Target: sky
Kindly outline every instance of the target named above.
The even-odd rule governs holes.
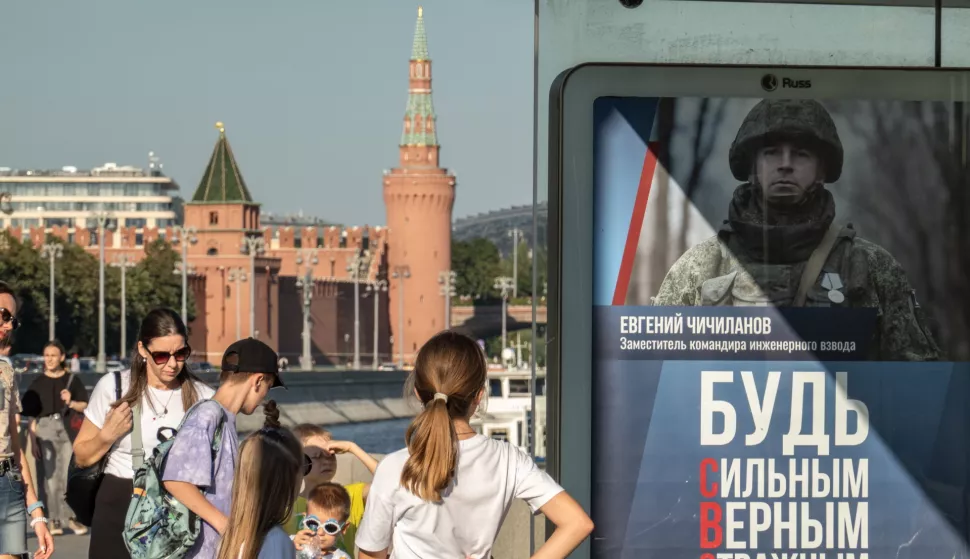
[[[2,2],[0,18],[5,24],[0,39],[0,166],[22,169],[73,166],[84,169],[110,162],[147,167],[149,150],[160,156],[165,172],[179,183],[182,197],[192,197],[218,136],[214,123],[222,121],[243,176],[263,212],[304,214],[347,224],[383,224],[382,170],[396,166],[408,85],[408,66],[418,6],[422,4],[434,77],[433,87],[442,165],[458,174],[454,218],[532,202],[533,1],[527,0],[287,0],[278,4],[248,0],[83,0],[48,0],[40,2]]]

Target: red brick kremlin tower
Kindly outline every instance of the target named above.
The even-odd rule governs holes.
[[[409,93],[399,151],[399,167],[384,172],[383,192],[390,232],[388,262],[390,327],[393,333],[394,360],[399,359],[403,350],[403,361],[412,363],[417,350],[432,336],[445,328],[445,302],[439,280],[441,273],[450,271],[452,211],[455,197],[455,177],[439,165],[439,146],[436,133],[436,119],[432,102],[431,67],[422,11],[419,7],[409,68]]]

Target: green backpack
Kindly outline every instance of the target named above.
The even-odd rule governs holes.
[[[196,409],[208,401],[200,401],[191,407],[182,419],[176,434],[158,445],[149,459],[145,461],[141,433],[141,406],[135,406],[133,417],[132,446],[133,466],[135,470],[133,481],[133,494],[126,514],[123,538],[132,559],[177,559],[183,557],[194,544],[201,531],[201,519],[166,491],[162,483],[162,479],[167,457],[179,430]],[[211,451],[213,464],[222,441],[223,429],[226,415],[223,411],[220,416],[212,443]]]

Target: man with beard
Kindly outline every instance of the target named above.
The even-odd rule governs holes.
[[[886,361],[923,361],[940,359],[940,352],[926,327],[914,293],[901,266],[885,249],[856,235],[851,225],[838,224],[833,196],[823,185],[837,181],[843,168],[843,148],[831,116],[821,104],[812,100],[762,100],[747,114],[730,149],[729,160],[734,178],[745,182],[736,188],[728,210],[728,219],[716,236],[689,249],[670,269],[653,304],[661,306],[745,306],[877,308],[878,312],[870,359]]]

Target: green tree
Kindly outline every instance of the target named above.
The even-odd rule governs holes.
[[[63,255],[55,262],[55,335],[69,351],[89,356],[96,355],[98,346],[99,263],[97,257],[78,245],[49,236],[45,242],[63,244]],[[40,353],[48,338],[49,294],[49,261],[33,246],[2,232],[0,236],[0,278],[12,284],[20,300],[19,318],[22,324],[15,337],[14,353]],[[180,257],[166,242],[159,240],[147,246],[145,257],[134,267],[127,271],[127,339],[134,345],[141,320],[151,310],[158,307],[181,308],[181,281],[173,271]],[[120,349],[120,269],[110,265],[110,260],[105,267],[105,348],[107,354],[117,354]],[[189,295],[189,315],[194,317],[194,299]]]
[[[151,310],[162,307],[170,308],[180,312],[181,306],[181,275],[173,273],[181,257],[166,240],[158,239],[145,247],[145,257],[134,267],[127,271],[127,339],[132,347],[136,342],[140,323]],[[195,301],[190,290],[187,303],[188,318],[182,317],[187,323],[195,318]]]
[[[532,249],[524,239],[519,242],[517,260],[517,276],[513,275],[513,265],[517,257],[511,254],[502,259],[500,268],[503,275],[510,277],[517,277],[517,292],[519,299],[527,299],[532,297],[534,290],[539,297],[544,297],[544,286],[547,279],[547,270],[548,262],[546,248]],[[538,266],[537,283],[533,286],[533,259]]]
[[[21,326],[15,333],[12,353],[38,353],[46,341],[48,328],[47,313],[48,308],[49,271],[46,264],[40,257],[39,252],[12,235],[6,230],[0,233],[0,279],[10,284],[16,293],[19,303],[18,316]]]
[[[501,274],[501,258],[497,248],[489,239],[477,238],[467,241],[452,241],[452,270],[456,272],[456,284],[455,289],[459,296],[470,296],[475,302],[492,300],[497,297],[494,287],[495,278]]]

